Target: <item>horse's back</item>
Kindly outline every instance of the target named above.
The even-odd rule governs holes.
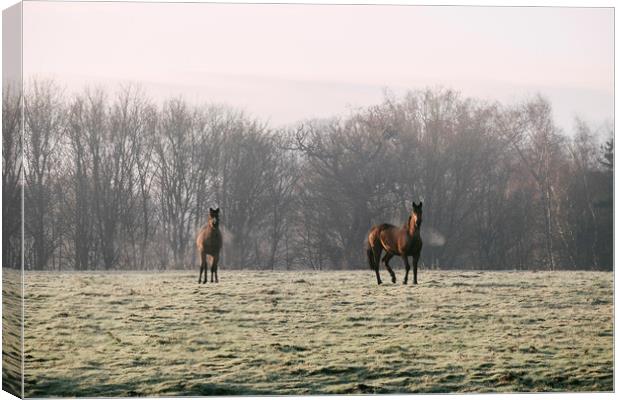
[[[379,231],[383,231],[389,229],[393,229],[397,228],[396,226],[388,223],[383,223],[377,226],[377,227]]]
[[[394,225],[388,223],[384,223],[377,226],[377,231],[380,238],[384,237],[388,235],[393,235],[398,231],[398,227]]]
[[[367,236],[369,248],[370,247],[374,247],[377,242],[379,238],[380,229],[380,225],[375,225],[373,226],[372,226],[368,233],[368,238]]]
[[[395,226],[388,223],[383,223],[378,225],[374,225],[370,230],[368,236],[368,244],[371,248],[381,244],[382,240],[382,236],[384,236],[384,232],[396,228]]]
[[[378,226],[377,233],[377,238],[382,247],[388,252],[395,254],[400,254],[401,250],[399,244],[399,228],[394,225],[388,223],[384,223]]]

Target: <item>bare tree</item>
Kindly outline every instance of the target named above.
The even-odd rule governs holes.
[[[270,241],[269,256],[267,266],[274,270],[277,260],[277,255],[283,239],[292,233],[291,225],[295,222],[292,217],[297,184],[301,173],[296,156],[289,151],[279,146],[275,142],[278,138],[272,138],[272,165],[268,172],[266,185],[267,187],[267,196],[266,203],[271,205],[270,216]],[[287,270],[290,266],[290,260],[288,252],[288,247],[285,246],[285,263]]]
[[[3,206],[2,213],[2,247],[3,245],[2,263],[3,267],[21,268],[21,224],[23,215],[22,208],[22,186],[21,182],[22,166],[22,112],[21,103],[22,99],[21,92],[10,85],[3,87],[2,127],[2,202]]]
[[[553,271],[556,267],[556,245],[554,241],[554,233],[558,227],[556,218],[557,204],[557,199],[554,187],[559,169],[554,167],[554,162],[563,157],[561,153],[562,145],[562,139],[553,123],[550,103],[540,96],[510,112],[506,112],[502,127],[508,141],[537,185],[539,200],[542,212],[545,262]]]
[[[115,179],[119,181],[117,188],[121,230],[119,239],[126,244],[121,246],[120,250],[124,257],[124,263],[131,265],[135,268],[144,265],[147,250],[148,238],[152,224],[149,211],[150,189],[153,178],[153,173],[151,169],[154,138],[156,130],[156,111],[154,106],[149,103],[142,92],[138,87],[129,86],[121,89],[111,111],[110,117],[111,129],[116,135],[118,150],[116,150]]]
[[[207,204],[214,199],[204,189],[205,182],[207,182],[218,152],[221,132],[208,123],[209,115],[201,115],[197,110],[193,110],[182,100],[176,99],[165,103],[158,125],[158,139],[155,148],[157,154],[156,163],[156,179],[163,232],[172,254],[174,265],[179,266],[185,262],[188,247],[192,242],[189,237],[194,234],[190,228],[194,228],[197,212],[196,204]],[[218,112],[216,108],[210,112]]]
[[[260,243],[265,232],[261,224],[265,222],[272,209],[267,202],[270,188],[268,182],[276,167],[274,160],[274,144],[264,125],[258,122],[239,115],[231,126],[222,144],[218,172],[219,180],[217,200],[223,210],[225,223],[232,235],[231,251],[225,247],[225,258],[229,265],[240,267],[260,264],[264,264],[260,247]]]
[[[196,264],[193,240],[210,207],[221,207],[225,241],[222,261],[227,266],[257,268],[354,268],[364,266],[362,246],[370,225],[382,222],[403,223],[409,211],[410,200],[425,202],[423,265],[482,268],[608,268],[612,267],[613,138],[601,146],[593,128],[578,120],[575,134],[570,140],[554,125],[550,103],[540,96],[510,107],[462,97],[458,92],[446,89],[414,91],[399,99],[388,95],[382,103],[337,118],[306,121],[293,129],[277,130],[230,107],[211,105],[191,106],[182,99],[172,99],[156,108],[136,86],[126,86],[111,94],[101,89],[87,90],[67,101],[53,81],[32,81],[25,96],[24,166],[20,165],[19,96],[5,89],[3,112],[3,261],[19,265],[21,196],[20,175],[23,170],[26,211],[26,266],[38,269],[136,269],[179,267]]]
[[[318,218],[305,222],[319,225],[312,230],[321,233],[326,239],[324,246],[332,266],[360,265],[363,261],[360,246],[374,216],[378,214],[374,207],[381,206],[383,198],[387,195],[395,177],[395,165],[387,156],[388,142],[393,134],[390,129],[362,116],[358,116],[344,122],[338,120],[310,122],[297,132],[295,149],[303,154],[305,161],[304,167],[311,180],[305,179],[307,201],[317,205],[315,210],[319,212]]]
[[[38,270],[44,268],[62,238],[61,233],[62,223],[58,217],[58,209],[54,207],[54,179],[61,161],[62,130],[64,126],[66,116],[60,89],[52,81],[31,81],[25,97],[25,139],[24,143],[25,169],[25,232],[27,236],[27,252],[31,254],[29,266]]]

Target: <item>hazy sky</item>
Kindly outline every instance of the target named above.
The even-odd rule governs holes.
[[[73,91],[85,83],[106,83],[115,85],[126,80],[142,83],[147,92],[155,99],[181,94],[191,101],[225,103],[245,110],[276,125],[295,122],[300,119],[344,113],[353,108],[381,102],[385,87],[398,95],[409,89],[442,86],[458,89],[465,95],[510,102],[517,101],[539,92],[552,101],[558,123],[568,130],[576,114],[596,124],[613,117],[613,10],[609,8],[543,8],[380,6],[193,4],[189,3],[65,3],[25,2],[24,7],[24,75],[52,76]]]

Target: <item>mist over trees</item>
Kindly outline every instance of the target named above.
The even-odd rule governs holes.
[[[209,207],[220,206],[225,240],[222,268],[285,269],[334,269],[367,268],[363,248],[366,234],[373,223],[389,222],[402,225],[414,200],[424,202],[422,267],[494,269],[612,269],[613,258],[613,131],[598,132],[578,118],[570,135],[562,132],[553,121],[551,104],[539,95],[519,104],[506,105],[462,97],[458,92],[446,89],[412,91],[401,98],[386,95],[383,103],[334,118],[312,120],[279,130],[236,109],[217,105],[196,106],[180,98],[171,98],[157,106],[136,86],[123,87],[113,93],[91,88],[69,96],[53,81],[30,81],[24,95],[24,164],[21,160],[19,92],[8,89],[3,92],[3,266],[19,266],[22,187],[18,178],[23,171],[25,268],[36,270],[153,270],[197,268],[194,235],[206,221]]]

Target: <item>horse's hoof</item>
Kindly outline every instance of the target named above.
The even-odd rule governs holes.
[[[407,281],[405,281],[407,280],[403,281],[403,285],[407,285]]]
[[[377,284],[380,285],[383,283],[380,281],[378,281]]]
[[[395,284],[396,283],[396,279],[394,276],[392,279],[392,283]]]

